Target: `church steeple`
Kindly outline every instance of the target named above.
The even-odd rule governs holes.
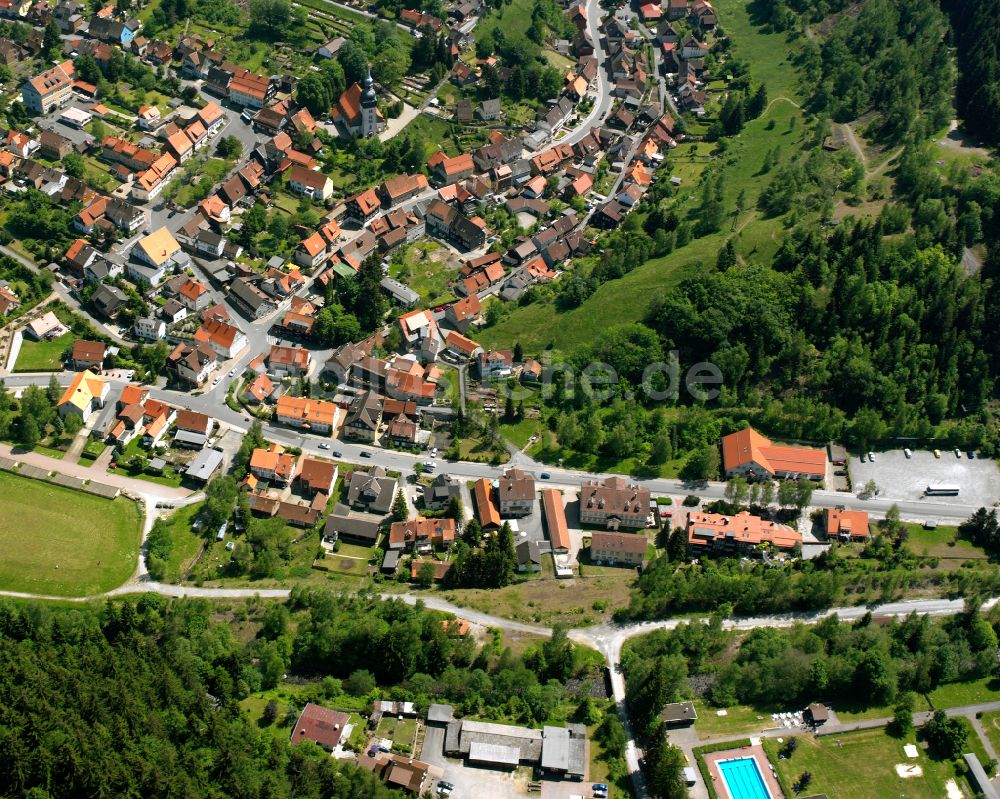
[[[369,68],[367,75],[364,82],[364,87],[360,97],[361,117],[361,134],[364,138],[376,134],[378,127],[377,104],[377,99],[374,87],[374,82]]]

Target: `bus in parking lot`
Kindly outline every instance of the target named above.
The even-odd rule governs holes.
[[[960,492],[960,487],[956,485],[935,484],[931,484],[926,487],[925,492],[925,496],[958,496]]]

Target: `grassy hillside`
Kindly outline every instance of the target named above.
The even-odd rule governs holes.
[[[729,224],[724,231],[691,242],[661,258],[652,259],[620,279],[603,284],[581,307],[561,313],[550,303],[538,303],[519,308],[497,325],[479,332],[477,338],[486,346],[511,346],[518,340],[529,351],[547,348],[567,350],[588,339],[597,331],[611,325],[637,321],[643,317],[650,302],[658,293],[670,289],[685,277],[714,262],[719,250],[733,234]],[[775,99],[762,117],[749,123],[740,135],[728,141],[728,150],[708,167],[720,169],[725,181],[725,203],[732,209],[741,191],[745,191],[748,207],[753,208],[761,191],[769,182],[769,176],[759,174],[767,152],[778,146],[782,165],[796,157],[809,134],[802,121],[802,112],[790,101]],[[740,257],[766,260],[777,250],[783,226],[782,220],[761,218],[757,210],[749,210],[736,221],[735,247]],[[697,202],[699,187],[693,184],[677,196],[677,208],[684,208],[686,196]]]

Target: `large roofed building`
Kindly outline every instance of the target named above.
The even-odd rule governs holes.
[[[774,444],[750,426],[722,438],[723,466],[727,477],[738,476],[761,479],[788,478],[793,479],[806,478],[819,481],[824,479],[826,472],[826,456],[823,450]]]
[[[467,720],[456,720],[447,724],[444,751],[446,755],[467,758],[469,763],[496,768],[512,769],[522,764],[539,766],[548,773],[579,780],[584,776],[586,727],[572,723],[567,727],[547,726],[540,730],[518,726]]]
[[[631,483],[620,477],[612,477],[602,482],[594,479],[588,479],[581,485],[580,500],[580,521],[585,524],[604,525],[609,529],[627,528],[636,529],[645,527],[649,513],[650,491],[635,483]]]
[[[761,545],[768,544],[782,550],[791,550],[802,543],[802,535],[794,528],[754,516],[745,511],[734,515],[692,512],[687,516],[688,551],[693,554],[706,551],[725,553],[751,553]]]

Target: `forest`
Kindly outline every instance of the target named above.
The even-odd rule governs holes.
[[[0,745],[6,755],[0,763],[0,795],[40,799],[83,796],[306,797],[377,799],[400,796],[351,763],[333,759],[312,744],[290,745],[253,725],[237,703],[251,694],[276,687],[285,674],[316,684],[315,698],[335,707],[338,696],[351,695],[353,707],[359,699],[405,696],[424,711],[431,701],[452,701],[460,714],[474,713],[533,724],[564,719],[581,705],[593,712],[587,692],[580,703],[562,687],[572,678],[586,685],[599,674],[595,662],[574,648],[562,630],[518,656],[501,646],[497,635],[480,648],[470,637],[450,638],[442,626],[443,614],[370,597],[297,589],[287,604],[249,601],[221,617],[206,600],[170,600],[151,594],[90,607],[70,608],[0,602]],[[252,631],[248,642],[233,633],[238,621]],[[282,724],[294,722],[295,707]]]
[[[972,600],[964,613],[940,620],[914,615],[877,625],[868,613],[852,624],[831,616],[813,625],[797,625],[789,629],[758,628],[745,635],[723,630],[721,614],[707,621],[683,625],[672,631],[658,631],[629,642],[622,659],[629,704],[638,729],[648,728],[666,703],[699,696],[717,708],[745,704],[755,708],[800,707],[817,700],[856,710],[892,705],[907,694],[925,694],[942,684],[975,680],[996,674],[998,616],[992,612],[982,614]]]

